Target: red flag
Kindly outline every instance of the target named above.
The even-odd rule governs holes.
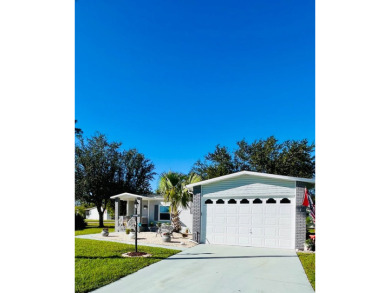
[[[302,205],[306,207],[310,206],[309,205],[308,194],[306,187],[305,189],[305,193],[304,198]]]

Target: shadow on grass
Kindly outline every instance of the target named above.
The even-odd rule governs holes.
[[[212,257],[179,257],[181,255],[176,255],[177,257],[162,258],[160,257],[150,257],[148,258],[155,259],[164,259],[173,261],[180,260],[200,260],[219,259],[240,259],[259,258],[264,258],[283,257],[297,257],[293,255],[271,255],[251,256],[232,256]]]
[[[215,254],[213,253],[183,253],[180,255],[195,255],[210,254]]]
[[[107,256],[103,257],[95,256],[97,257],[93,256],[77,256],[74,258],[79,259],[125,259],[124,257],[118,256]]]

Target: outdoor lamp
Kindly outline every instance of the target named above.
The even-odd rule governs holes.
[[[136,210],[138,208],[139,202],[138,203],[137,198],[134,202],[134,206]]]
[[[143,208],[146,209],[147,209],[147,205],[144,205]]]

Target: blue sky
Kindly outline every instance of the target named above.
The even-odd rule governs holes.
[[[311,143],[315,140],[315,22],[314,1],[179,1],[79,0],[75,2],[76,12],[76,60],[75,117],[85,136],[91,136],[97,131],[106,134],[111,141],[121,141],[124,148],[136,148],[155,164],[157,173],[170,170],[188,172],[195,161],[214,149],[217,144],[225,145],[234,150],[236,141],[244,138],[251,141],[273,135],[279,140],[308,138]],[[156,188],[157,175],[151,186]]]

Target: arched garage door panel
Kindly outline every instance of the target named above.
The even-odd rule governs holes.
[[[216,204],[217,199],[213,199],[211,203],[205,204],[205,200],[203,200],[203,209],[205,213],[206,224],[204,228],[206,233],[206,243],[215,244],[219,244],[249,246],[294,249],[294,235],[293,231],[294,227],[294,206],[292,198],[289,203],[280,203],[280,199],[275,199],[276,203],[266,203],[266,199],[262,199],[262,203],[253,203],[254,199],[249,199],[249,203],[242,203],[237,198],[235,203],[231,200],[232,205],[228,203],[229,199],[224,199],[224,203],[220,204]]]

